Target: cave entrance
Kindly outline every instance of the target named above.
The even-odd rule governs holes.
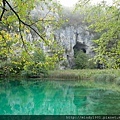
[[[84,51],[82,52],[86,53],[86,47],[85,43],[82,43],[77,41],[75,45],[73,46],[74,54],[75,56],[76,52],[80,51]]]

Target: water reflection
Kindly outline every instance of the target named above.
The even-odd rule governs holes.
[[[120,93],[118,93],[111,91],[107,91],[98,89],[83,87],[73,87],[72,84],[74,84],[67,81],[62,82],[60,81],[11,81],[9,82],[5,82],[0,84],[0,113],[1,115],[6,114],[23,115],[44,115],[42,114],[49,115],[101,115],[106,114],[104,115],[120,114]]]

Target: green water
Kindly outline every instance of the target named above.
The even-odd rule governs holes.
[[[108,90],[102,90],[93,88],[81,87],[75,87],[72,85],[76,83],[75,82],[65,81],[44,81],[40,80],[38,81],[33,80],[31,81],[27,81],[21,80],[23,81],[9,81],[1,82],[0,85],[0,115],[120,115],[120,94],[119,92],[115,92]]]

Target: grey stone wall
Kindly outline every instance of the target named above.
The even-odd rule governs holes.
[[[68,62],[68,66],[71,67],[72,67],[73,64],[74,66],[74,52],[73,47],[75,46],[76,42],[77,41],[81,43],[84,43],[86,46],[86,54],[89,54],[90,56],[94,56],[94,54],[92,50],[93,44],[92,42],[93,34],[92,34],[89,32],[87,27],[85,26],[79,25],[77,26],[67,26],[59,29],[55,31],[56,40],[62,45],[65,50],[64,57],[66,58],[66,62]]]

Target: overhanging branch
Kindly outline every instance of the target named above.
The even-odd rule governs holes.
[[[19,22],[20,23],[21,23],[26,26],[32,30],[44,41],[46,40],[38,33],[40,32],[38,32],[30,25],[26,23],[22,20],[21,19],[19,15],[18,14],[14,9],[9,3],[7,0],[3,0],[2,3],[3,1],[3,10],[0,17],[0,21],[2,21],[3,16],[5,12],[5,5],[7,4],[12,12],[14,13],[17,18]],[[19,25],[20,25],[20,24],[19,23]]]
[[[0,21],[2,21],[3,16],[6,10],[5,7],[6,3],[5,0],[2,1],[3,5],[2,9],[3,9],[1,14],[0,17]]]
[[[20,22],[24,25],[28,27],[32,30],[44,41],[44,38],[32,27],[30,27],[32,26],[26,23],[22,20],[21,19],[18,14],[12,7],[7,0],[4,0],[11,10],[16,16],[18,18],[19,22]]]

